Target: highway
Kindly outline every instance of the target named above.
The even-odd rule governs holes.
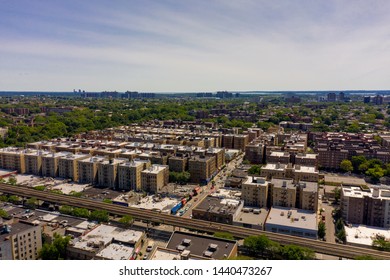
[[[48,192],[40,191],[21,186],[14,186],[0,183],[0,192],[26,197],[34,197],[38,199],[64,205],[68,205],[78,207],[83,207],[92,210],[106,210],[112,214],[121,215],[130,215],[137,219],[161,223],[169,225],[207,232],[214,232],[219,231],[228,232],[239,238],[243,238],[254,235],[264,234],[272,240],[280,243],[284,245],[293,244],[310,248],[316,252],[345,258],[352,258],[362,255],[370,255],[378,259],[390,259],[390,253],[375,250],[370,248],[366,248],[347,245],[326,243],[321,241],[281,234],[223,224],[199,220],[159,213],[151,210],[138,209],[134,208],[115,205],[83,198],[78,198],[61,194],[57,194]]]

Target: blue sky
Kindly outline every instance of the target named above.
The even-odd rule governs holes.
[[[206,0],[190,1],[178,0],[156,1],[118,0],[114,1],[102,0],[66,0],[0,0],[0,90],[70,91],[79,88],[89,91],[115,90],[120,91],[130,90],[163,92],[174,91],[261,90],[303,90],[390,89],[389,69],[390,61],[390,1],[285,0],[272,1],[268,0]]]

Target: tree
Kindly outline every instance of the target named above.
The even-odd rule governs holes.
[[[16,195],[12,195],[8,197],[8,201],[13,204],[17,204],[20,203],[21,199],[17,196]]]
[[[3,218],[8,218],[9,216],[9,215],[5,210],[1,209],[0,210],[0,217]]]
[[[67,247],[69,244],[71,238],[69,236],[63,237],[55,232],[53,241],[51,244],[45,243],[39,253],[39,257],[44,260],[53,260],[66,259],[67,255],[66,253],[67,251]]]
[[[38,201],[37,198],[32,197],[32,198],[27,199],[26,203],[25,201],[25,206],[31,209],[35,209],[38,205]]]
[[[384,171],[380,166],[376,165],[375,167],[371,168],[370,168],[364,173],[369,176],[370,176],[371,180],[375,182],[378,182],[380,178],[384,176]]]
[[[15,185],[16,185],[17,181],[16,177],[14,176],[10,176],[8,180],[8,184]]]
[[[349,172],[353,171],[353,166],[351,161],[349,160],[343,160],[340,164],[340,169],[345,172]]]
[[[253,260],[253,258],[246,256],[240,255],[238,256],[229,258],[228,260]]]
[[[360,170],[359,171],[359,166],[364,163],[368,161],[367,160],[364,156],[353,156],[351,159],[352,164],[354,169],[354,172],[358,173]]]
[[[378,233],[373,241],[372,246],[379,249],[379,250],[384,251],[390,251],[390,241],[386,240],[384,236],[379,234]]]
[[[73,215],[74,213],[73,214],[73,209],[72,207],[67,205],[64,205],[60,207],[59,212],[63,214],[69,215]]]
[[[321,239],[325,237],[326,231],[326,227],[324,222],[320,221],[318,225],[318,237],[321,238]]]
[[[251,175],[259,175],[261,170],[261,165],[254,165],[248,170],[248,174]]]
[[[0,201],[3,202],[8,202],[9,200],[9,198],[5,195],[1,195],[0,197]]]
[[[134,218],[133,217],[129,215],[126,215],[124,216],[118,221],[122,224],[126,226],[131,226],[133,224],[134,220]]]
[[[89,210],[85,208],[77,208],[77,207],[73,209],[72,214],[77,217],[88,218],[90,215]]]
[[[346,233],[344,228],[340,230],[339,230],[336,235],[338,239],[342,241],[344,244],[346,241]]]
[[[302,247],[295,245],[287,245],[281,248],[281,254],[284,260],[310,260],[315,259],[315,252],[310,249],[303,247]]]
[[[110,199],[106,198],[102,200],[104,201],[103,202],[108,204],[112,204],[114,202]]]
[[[215,232],[213,235],[214,237],[221,238],[225,239],[234,240],[234,236],[231,233],[227,232]]]
[[[78,198],[82,197],[83,193],[82,195],[82,192],[71,191],[69,194],[71,196],[76,197],[80,197]]]
[[[169,181],[172,182],[181,184],[185,184],[189,182],[191,177],[190,173],[185,171],[186,172],[176,172],[173,171],[169,172]]]
[[[333,189],[332,191],[334,194],[336,204],[337,203],[338,203],[341,197],[341,188],[339,187],[337,187]]]
[[[261,256],[264,256],[264,252],[271,246],[271,241],[267,236],[263,235],[258,235],[260,236],[250,236],[244,239],[244,245],[252,255],[256,255],[260,253]]]
[[[35,190],[44,191],[46,187],[42,185],[38,186],[35,186],[34,188]]]
[[[109,215],[107,211],[103,210],[94,210],[96,211],[92,211],[89,217],[89,220],[101,222],[108,222],[109,220]]]

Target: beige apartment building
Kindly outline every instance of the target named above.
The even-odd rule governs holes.
[[[70,179],[75,182],[78,182],[79,178],[79,176],[78,161],[81,160],[85,159],[90,158],[90,155],[86,154],[69,154],[59,159],[58,166],[58,177],[66,179]]]
[[[300,181],[297,185],[297,191],[298,189],[297,196],[298,194],[297,201],[297,208],[317,212],[318,208],[318,183],[314,182],[306,182]]]
[[[266,178],[247,176],[246,180],[243,182],[241,190],[241,198],[244,202],[244,206],[250,206],[262,208],[266,208],[267,206],[269,187],[269,182],[264,179]]]
[[[154,193],[159,193],[165,185],[167,185],[169,181],[169,167],[165,165],[161,165],[153,164],[153,165],[146,169],[141,172],[141,182],[142,190],[147,192]]]
[[[40,150],[27,150],[24,156],[25,162],[25,171],[27,174],[31,174],[39,176],[43,175],[42,174],[42,156],[47,154],[48,156],[49,152]]]
[[[200,183],[204,184],[208,183],[213,175],[215,174],[216,170],[216,161],[215,157],[211,157],[207,156],[203,157],[199,156],[196,156],[189,159],[189,172],[191,175],[191,182],[196,183]]]
[[[172,156],[173,157],[169,157],[168,162],[170,171],[177,172],[183,172],[187,170],[188,168],[188,157]]]
[[[296,203],[297,191],[295,185],[294,185],[292,180],[282,179],[277,179],[273,178],[271,181],[272,201],[272,206],[275,207],[296,207]]]
[[[233,144],[233,149],[237,149],[241,151],[245,151],[246,144],[247,146],[249,142],[249,135],[234,135]]]
[[[117,188],[118,180],[117,175],[118,165],[126,161],[127,160],[121,159],[107,159],[103,161],[98,163],[98,186],[107,187],[116,189]]]
[[[17,170],[19,174],[20,173],[25,173],[25,162],[24,158],[25,154],[25,151],[21,149],[12,147],[8,147],[6,148],[0,149],[0,168],[6,169],[9,170]]]
[[[98,165],[99,163],[104,161],[106,159],[103,157],[93,156],[95,157],[91,157],[79,160],[77,163],[78,167],[78,182],[80,183],[87,184],[91,184],[93,185],[97,183],[98,173]]]
[[[151,165],[150,161],[138,160],[133,161],[127,161],[123,162],[118,165],[118,189],[127,191],[131,190],[140,191],[142,186],[141,173],[144,169],[149,168]]]
[[[42,176],[47,177],[58,177],[59,161],[59,159],[69,154],[70,153],[65,152],[53,153],[55,152],[50,152],[50,153],[43,155],[42,156]]]
[[[222,168],[222,167],[225,163],[225,149],[223,148],[208,148],[206,151],[205,155],[208,156],[214,156],[216,160],[216,167],[218,170]]]
[[[365,187],[347,186],[343,186],[341,193],[341,207],[343,219],[349,223],[354,224],[362,224],[370,226],[379,227],[390,228],[390,190],[386,188],[381,188],[377,187],[373,188]]]
[[[4,225],[3,233],[0,240],[0,260],[33,260],[38,259],[38,253],[42,246],[41,226],[27,221],[20,220],[9,225]]]

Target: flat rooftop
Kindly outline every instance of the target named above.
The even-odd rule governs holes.
[[[264,226],[268,213],[268,209],[264,208],[263,208],[244,207],[234,220],[234,222],[235,222],[254,225],[260,226]]]
[[[133,254],[134,248],[132,247],[121,244],[112,243],[98,253],[96,256],[104,259],[115,260],[129,260]]]
[[[294,188],[295,190],[295,187],[292,179],[280,179],[272,178],[271,180],[271,184],[275,187],[273,188],[283,188],[281,187]]]
[[[233,250],[237,245],[236,241],[229,240],[208,236],[198,235],[190,233],[179,232],[175,231],[172,235],[166,247],[169,249],[180,251],[186,250],[190,251],[191,255],[207,257],[211,259],[222,259],[231,255]]]
[[[243,181],[243,184],[264,185],[268,185],[269,183],[270,182],[265,179],[267,178],[261,177],[248,176],[247,175],[246,180]]]
[[[281,226],[317,230],[317,214],[310,211],[300,209],[280,207],[272,207],[269,213],[268,217],[266,221],[267,224],[275,224]]]
[[[161,165],[153,164],[152,166],[147,169],[143,170],[142,173],[154,173],[156,174],[168,168],[168,166],[166,165]]]
[[[346,232],[347,243],[359,245],[371,246],[373,241],[375,238],[377,234],[383,235],[388,240],[390,240],[390,229],[386,229],[377,227],[372,227],[364,225],[359,225],[355,224],[351,226],[353,227],[347,227],[349,226],[344,227]]]
[[[224,210],[228,213],[232,214],[236,213],[237,209],[237,206],[240,205],[241,201],[233,199],[228,199],[211,196],[208,196],[200,202],[196,207],[195,210],[202,210],[217,213],[219,213]]]
[[[287,166],[286,164],[282,164],[276,163],[277,164],[271,163],[267,163],[266,166],[262,167],[261,170],[276,170],[283,171],[285,170]]]
[[[181,252],[172,249],[157,247],[153,254],[149,259],[150,260],[180,260],[181,258]],[[187,259],[192,260],[207,260],[209,259],[204,257],[198,256],[194,256],[190,254],[189,258]]]

